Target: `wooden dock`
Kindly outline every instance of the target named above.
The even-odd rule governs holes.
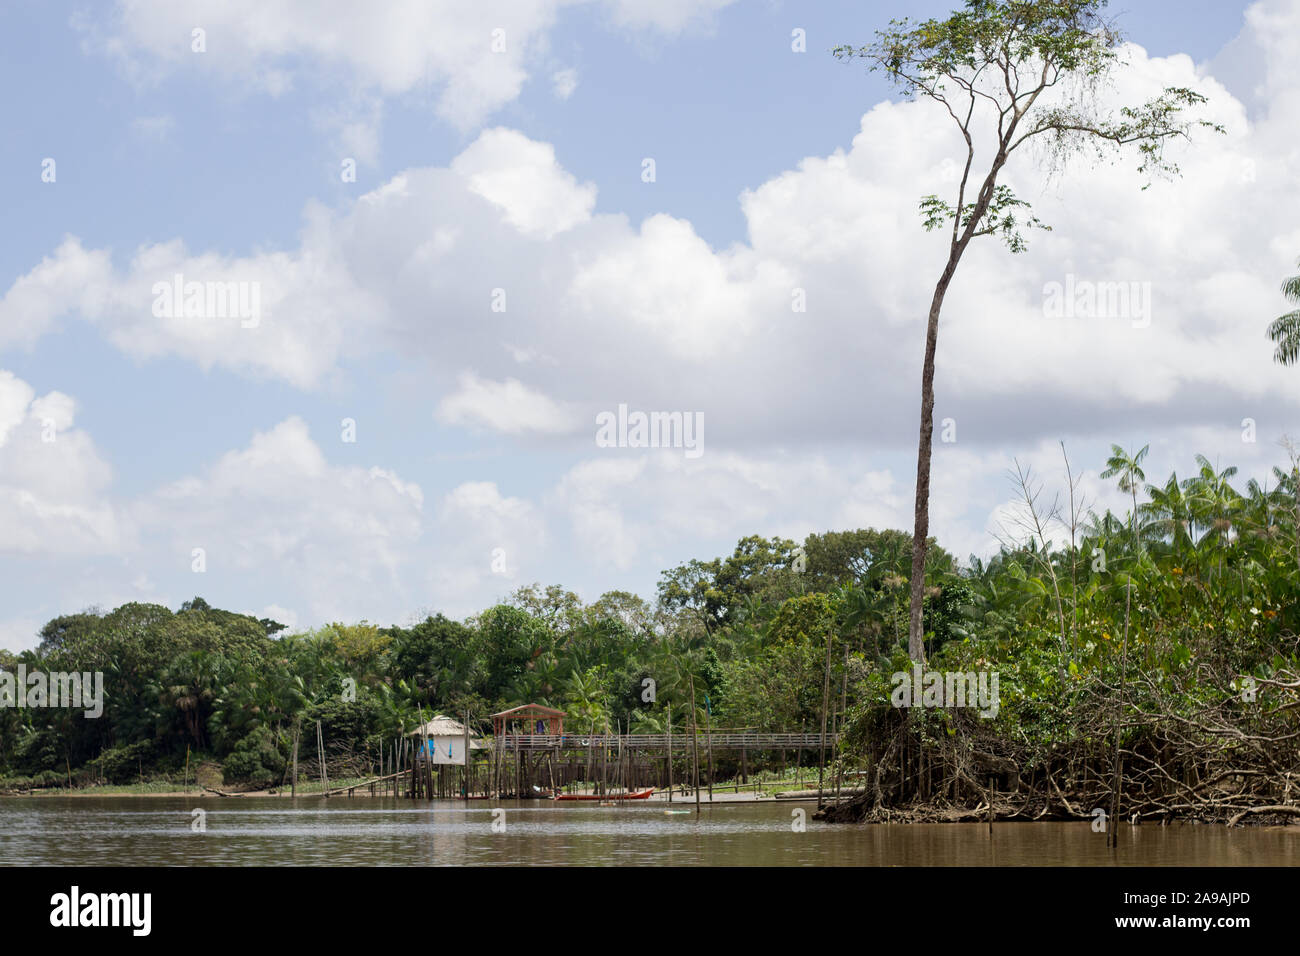
[[[618,801],[621,794],[652,789],[670,794],[689,789],[699,803],[699,791],[706,788],[712,794],[715,781],[715,754],[722,755],[721,768],[738,776],[737,792],[748,783],[750,759],[758,758],[767,764],[779,764],[783,775],[792,757],[798,778],[801,766],[811,773],[838,744],[839,734],[706,731],[697,733],[631,734],[503,734],[477,738],[478,750],[470,750],[471,764],[435,764],[407,737],[396,739],[377,776],[332,789],[323,770],[321,778],[324,797],[369,791],[370,795],[432,799],[490,799],[549,797],[560,789],[576,787],[599,798]],[[818,759],[807,765],[803,763],[806,754],[816,754]]]
[[[575,750],[599,750],[667,754],[671,743],[672,754],[688,753],[698,740],[699,750],[757,752],[767,751],[835,749],[839,734],[801,733],[701,733],[692,737],[690,733],[658,734],[582,734],[567,733],[558,735],[543,734],[533,735],[505,734],[498,742],[488,737],[489,746],[508,752],[535,752]]]

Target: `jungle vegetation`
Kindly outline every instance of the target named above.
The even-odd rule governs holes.
[[[1085,816],[1100,806],[1122,814],[1230,819],[1243,814],[1296,814],[1300,766],[1300,460],[1294,455],[1262,485],[1198,456],[1188,474],[1148,480],[1142,451],[1114,448],[1104,470],[1131,505],[1126,513],[1093,512],[1079,496],[1079,478],[1063,454],[1059,491],[1049,499],[1038,476],[1017,465],[1011,477],[1023,503],[998,554],[960,562],[932,541],[925,564],[924,616],[927,668],[945,672],[998,672],[1001,704],[993,719],[956,706],[898,709],[890,700],[892,674],[909,671],[911,533],[899,530],[829,531],[796,541],[750,535],[727,556],[688,561],[663,573],[653,600],[613,590],[588,604],[562,586],[527,586],[465,621],[432,614],[413,624],[336,623],[300,632],[192,599],[176,609],[137,603],[58,617],[42,627],[35,650],[0,654],[2,670],[103,671],[105,700],[102,718],[62,709],[0,709],[0,774],[9,790],[129,782],[177,774],[187,759],[219,762],[227,779],[277,785],[285,778],[292,728],[320,721],[330,746],[331,777],[372,768],[379,746],[433,714],[466,715],[482,730],[488,714],[527,701],[560,707],[576,731],[656,733],[690,726],[689,684],[694,682],[699,727],[818,732],[828,684],[831,728],[843,731],[835,769],[857,771],[861,792],[830,812],[837,819],[962,818],[987,814],[990,788],[1000,817]]]

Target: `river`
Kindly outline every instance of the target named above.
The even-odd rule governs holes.
[[[953,865],[1292,865],[1300,856],[1300,826],[1232,829],[1187,825],[1123,827],[1119,851],[1107,850],[1104,834],[1093,832],[1089,822],[1001,823],[990,834],[985,824],[862,826],[822,824],[811,819],[814,805],[768,802],[705,805],[697,818],[692,806],[648,803],[618,807],[503,801],[497,814],[485,803],[395,801],[391,798],[301,798],[295,803],[283,798],[191,799],[180,797],[0,798],[0,865],[613,865],[636,866],[744,865],[834,866]]]

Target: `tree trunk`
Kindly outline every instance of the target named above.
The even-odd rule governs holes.
[[[909,656],[915,662],[925,662],[922,608],[925,583],[924,576],[928,531],[931,459],[933,423],[935,358],[939,318],[944,298],[960,256],[960,248],[953,248],[947,265],[936,286],[928,316],[926,342],[922,373],[922,391],[914,517],[914,531],[912,553],[912,570],[910,583]]]

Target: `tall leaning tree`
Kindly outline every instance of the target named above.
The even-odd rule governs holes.
[[[1025,250],[1024,228],[1046,228],[1001,178],[1008,161],[1024,147],[1034,147],[1045,178],[1052,176],[1070,158],[1085,153],[1101,160],[1111,152],[1135,151],[1140,173],[1172,178],[1179,168],[1166,154],[1166,145],[1202,126],[1222,132],[1218,125],[1189,117],[1206,99],[1188,88],[1167,88],[1147,102],[1110,109],[1102,104],[1108,82],[1124,65],[1122,36],[1104,13],[1105,0],[969,0],[963,9],[942,20],[895,20],[866,47],[838,46],[832,52],[841,60],[862,59],[897,85],[905,98],[926,98],[943,106],[962,136],[964,165],[954,197],[924,196],[919,207],[926,230],[946,229],[949,241],[947,260],[935,286],[928,316],[923,366],[910,595],[909,654],[914,661],[924,661],[922,614],[929,514],[935,359],[939,321],[946,294],[970,242],[986,236],[999,237],[1014,254]]]

